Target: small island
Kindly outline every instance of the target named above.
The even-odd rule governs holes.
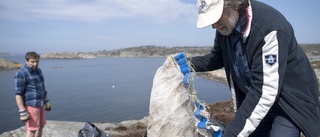
[[[79,52],[55,52],[53,53],[47,53],[40,55],[41,58],[54,59],[84,59],[95,58],[97,57],[89,53]]]
[[[23,64],[16,62],[8,60],[1,58],[0,59],[0,70],[5,70],[18,69],[22,67],[23,65]]]

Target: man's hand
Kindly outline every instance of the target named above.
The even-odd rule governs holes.
[[[48,111],[50,111],[52,107],[50,102],[48,102],[50,101],[46,102],[45,106],[45,110]]]
[[[24,122],[28,121],[30,117],[29,116],[28,111],[27,113],[26,109],[22,109],[24,110],[19,110],[20,118],[20,120]]]

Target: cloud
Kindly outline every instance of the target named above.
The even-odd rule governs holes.
[[[196,10],[195,5],[184,3],[178,0],[0,0],[0,20],[18,20],[22,21],[29,20],[31,21],[44,19],[49,20],[79,21],[90,22],[96,22],[113,19],[122,18],[145,19],[156,21],[175,20],[189,20],[195,18],[195,14]]]

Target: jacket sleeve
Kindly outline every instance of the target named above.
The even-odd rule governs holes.
[[[15,95],[23,95],[25,91],[25,86],[26,80],[24,74],[23,75],[22,71],[18,71],[14,77],[15,85]]]
[[[248,136],[258,127],[260,123],[265,117],[275,102],[278,97],[284,77],[287,59],[288,52],[287,48],[290,43],[289,37],[282,31],[277,31],[276,30],[269,32],[266,36],[262,36],[260,44],[256,43],[251,43],[258,47],[254,52],[250,59],[248,59],[252,61],[250,66],[252,75],[251,79],[251,87],[241,105],[238,109],[236,115],[227,128],[227,131],[224,137],[235,136]]]
[[[210,53],[207,54],[203,56],[199,56],[193,57],[191,59],[191,63],[196,72],[200,72],[216,70],[222,68],[223,68],[223,58],[221,49],[221,45],[218,41],[219,38],[218,33],[217,31],[216,34],[214,45]]]

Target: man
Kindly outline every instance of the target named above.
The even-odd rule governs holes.
[[[40,68],[38,68],[40,56],[35,52],[29,52],[25,54],[26,64],[16,73],[15,77],[15,92],[16,102],[19,110],[20,116],[20,120],[26,122],[27,132],[25,137],[42,137],[42,130],[46,122],[44,113],[44,109],[50,112],[51,108],[51,105],[47,96],[47,92],[45,88],[44,79],[42,72]]]
[[[199,12],[198,17],[197,27],[202,28],[211,25],[213,29],[217,30],[214,42],[214,46],[209,54],[202,56],[192,57],[191,62],[196,71],[202,72],[215,70],[224,68],[226,73],[230,90],[231,90],[234,103],[235,116],[227,127],[224,133],[223,137],[241,136],[252,136],[261,137],[265,136],[278,137],[299,137],[301,132],[308,137],[317,137],[320,132],[320,124],[318,90],[318,81],[313,69],[307,57],[295,39],[294,32],[290,24],[280,12],[265,4],[257,1],[239,0],[198,0],[197,4]]]

